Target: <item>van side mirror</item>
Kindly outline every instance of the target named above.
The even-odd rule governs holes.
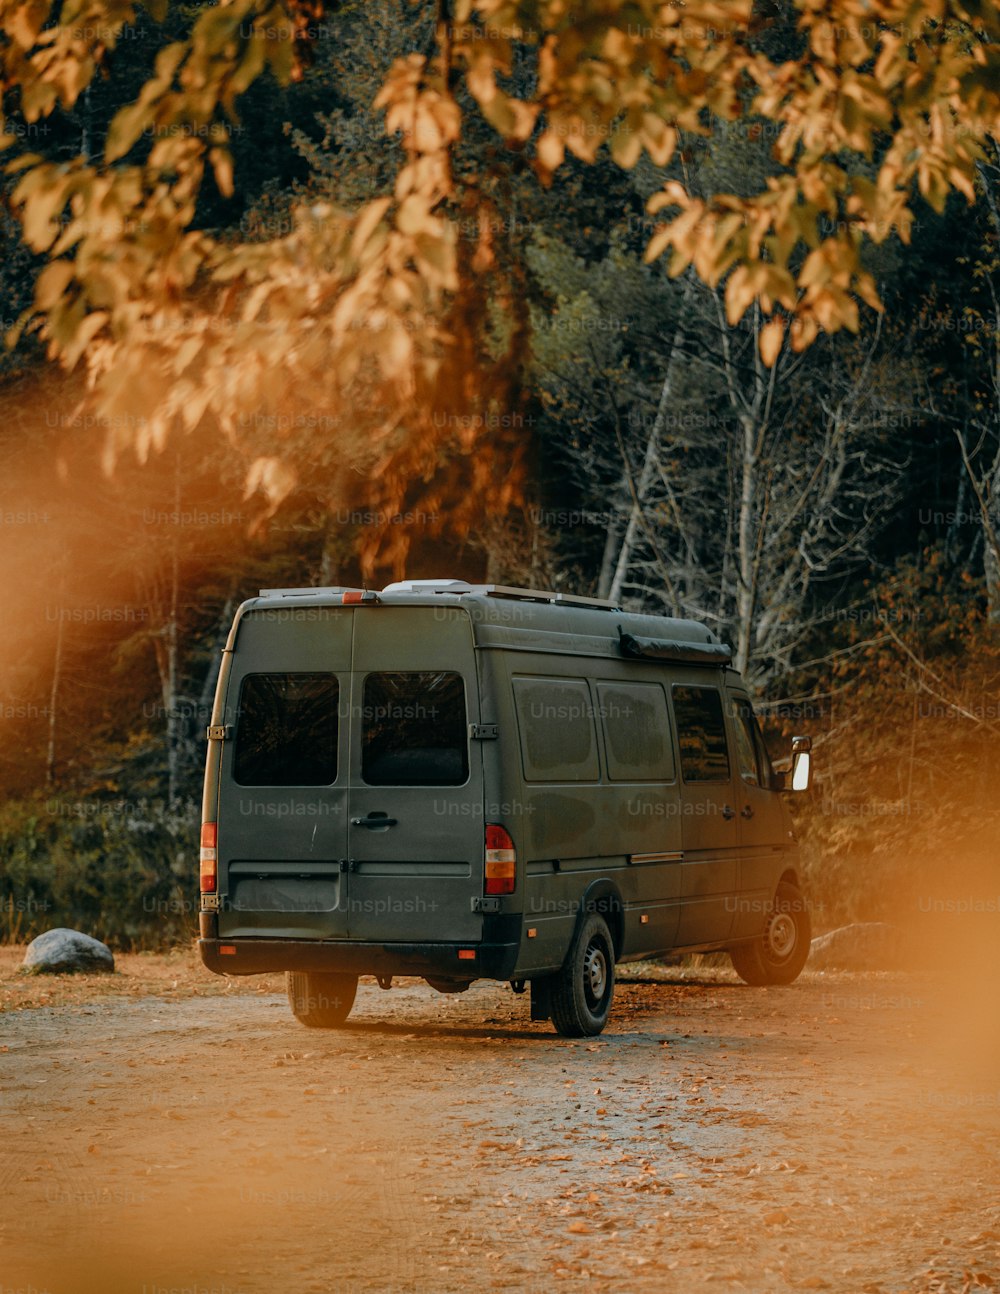
[[[811,778],[811,737],[794,737],[792,746],[791,791],[796,792],[805,791],[809,789]]]
[[[775,789],[784,791],[803,792],[809,789],[811,781],[811,752],[812,742],[810,736],[797,736],[792,738],[791,767],[775,772]]]

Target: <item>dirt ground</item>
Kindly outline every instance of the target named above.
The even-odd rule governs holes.
[[[992,964],[955,973],[806,974],[791,988],[748,989],[729,971],[661,971],[662,983],[621,983],[608,1030],[597,1040],[566,1040],[528,1019],[528,999],[490,982],[450,998],[410,980],[385,992],[365,980],[349,1025],[341,1031],[306,1030],[291,1017],[278,977],[227,982],[204,972],[189,953],[121,958],[115,977],[17,977],[21,949],[0,951],[0,1294],[247,1294],[310,1291],[446,1294],[475,1290],[650,1292],[828,1290],[855,1294],[1000,1288],[1000,1015]]]

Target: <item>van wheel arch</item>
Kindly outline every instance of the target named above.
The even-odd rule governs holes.
[[[600,879],[592,883],[585,892],[582,898],[574,932],[574,938],[587,917],[593,913],[601,915],[607,924],[612,940],[616,961],[621,955],[624,944],[624,905],[616,885],[608,879]]]

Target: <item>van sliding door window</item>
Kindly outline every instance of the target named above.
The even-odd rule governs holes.
[[[609,776],[614,781],[673,781],[675,774],[670,728],[665,696],[660,683],[598,683],[599,710],[605,733]]]
[[[363,684],[361,774],[365,784],[379,786],[452,786],[466,783],[469,771],[467,718],[463,677],[455,672],[370,673]]]
[[[237,784],[249,786],[319,786],[332,784],[337,778],[338,714],[339,684],[335,675],[323,673],[249,675],[243,681],[237,718],[234,777]]]
[[[722,700],[718,689],[681,685],[673,687],[673,703],[678,736],[682,774],[685,782],[729,782],[730,776]]]

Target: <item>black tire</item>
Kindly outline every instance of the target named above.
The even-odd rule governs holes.
[[[749,985],[758,986],[789,984],[798,977],[808,958],[811,940],[811,923],[804,896],[795,883],[783,881],[778,885],[763,934],[751,942],[734,946],[729,952],[733,966],[739,976]]]
[[[304,1025],[317,1028],[337,1028],[345,1023],[354,1004],[358,980],[356,975],[337,973],[303,972],[286,972],[286,981],[288,1000],[294,1015]]]
[[[551,980],[551,1019],[558,1033],[567,1037],[597,1036],[604,1028],[611,1009],[615,980],[615,963],[614,946],[607,923],[601,915],[594,913],[585,918],[575,937],[564,966]]]

